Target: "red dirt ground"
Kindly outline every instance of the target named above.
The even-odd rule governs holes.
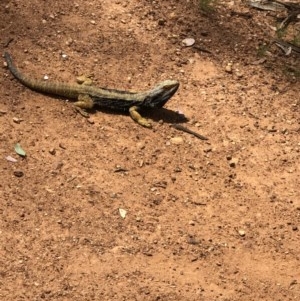
[[[300,179],[299,156],[300,152],[299,80],[286,71],[290,65],[295,66],[300,57],[295,54],[286,57],[275,45],[268,44],[274,36],[274,14],[249,8],[244,1],[220,1],[214,13],[203,13],[195,1],[136,1],[101,0],[74,1],[1,0],[1,50],[10,52],[19,68],[31,77],[72,82],[77,75],[92,74],[95,85],[126,90],[145,90],[165,79],[180,80],[180,91],[167,103],[166,108],[146,115],[152,120],[153,129],[146,129],[133,122],[129,116],[96,111],[87,119],[74,112],[71,102],[30,91],[16,81],[4,65],[1,72],[0,133],[1,174],[0,189],[0,300],[144,300],[162,300],[279,301],[300,300]],[[203,141],[169,126],[179,120],[179,111],[190,120],[183,125],[208,137],[209,141]],[[18,141],[27,154],[24,160],[13,151]],[[194,38],[196,42],[193,47],[183,47],[182,40],[188,37]],[[16,158],[19,162],[13,163],[6,160],[7,155]],[[123,220],[118,209],[125,209],[128,213]]]

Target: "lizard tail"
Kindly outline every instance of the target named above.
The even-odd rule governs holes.
[[[5,52],[4,55],[8,68],[15,78],[19,80],[21,83],[30,88],[34,89],[35,85],[33,81],[28,78],[21,73],[14,64],[11,57],[9,53]]]
[[[73,91],[69,89],[68,85],[62,84],[57,82],[53,82],[50,84],[47,82],[45,82],[28,77],[25,75],[15,66],[9,53],[5,52],[4,55],[8,68],[15,78],[19,81],[25,86],[35,91],[36,91],[48,94],[48,93],[62,96],[66,97],[75,98],[79,95],[78,94],[76,90],[73,94]]]

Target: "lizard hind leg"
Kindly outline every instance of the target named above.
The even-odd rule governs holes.
[[[131,107],[130,107],[129,111],[131,118],[139,124],[145,127],[150,128],[151,128],[151,123],[149,123],[147,119],[143,118],[138,111],[138,107],[137,106],[133,106]]]
[[[89,117],[88,113],[84,110],[88,110],[93,108],[94,104],[94,103],[91,97],[87,94],[79,94],[78,99],[74,104],[75,108],[81,115],[85,117]]]

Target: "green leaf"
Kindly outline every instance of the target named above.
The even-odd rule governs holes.
[[[24,157],[26,156],[26,153],[22,148],[19,143],[17,143],[14,148],[16,153],[21,156]]]

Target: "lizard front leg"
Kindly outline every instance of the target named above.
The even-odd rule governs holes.
[[[139,108],[137,106],[133,106],[131,107],[130,107],[129,111],[131,118],[139,124],[145,127],[150,128],[151,128],[151,123],[149,123],[147,119],[143,118],[138,111]]]
[[[90,86],[93,84],[92,78],[91,80],[90,76],[82,75],[80,77],[79,75],[76,79],[77,83],[80,84]]]

